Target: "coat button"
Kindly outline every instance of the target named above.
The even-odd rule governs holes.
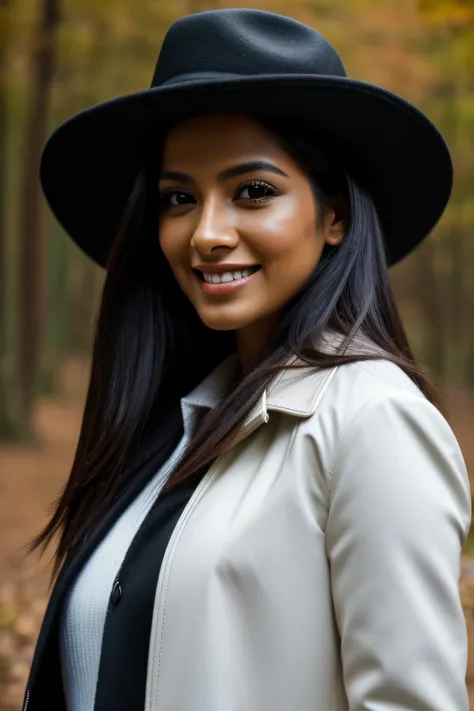
[[[111,603],[114,607],[118,605],[122,597],[122,588],[118,579],[114,583],[110,599]]]

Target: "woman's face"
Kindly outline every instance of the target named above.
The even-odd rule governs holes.
[[[190,119],[175,126],[166,137],[159,183],[160,205],[159,234],[160,245],[181,288],[192,303],[202,321],[211,329],[244,331],[249,329],[258,338],[272,330],[281,308],[296,295],[318,263],[325,243],[338,244],[343,236],[343,226],[332,213],[328,214],[322,226],[318,224],[313,194],[306,175],[294,159],[281,148],[261,125],[250,117],[238,114],[214,114]]]

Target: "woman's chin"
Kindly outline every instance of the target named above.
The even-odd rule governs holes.
[[[241,327],[238,325],[236,326],[232,320],[224,319],[201,319],[204,324],[209,328],[213,330],[222,331],[231,331],[236,330]]]
[[[220,314],[198,311],[199,319],[209,328],[213,330],[224,331],[232,331],[241,329],[249,325],[254,320],[250,318],[245,318],[242,314],[241,316]]]

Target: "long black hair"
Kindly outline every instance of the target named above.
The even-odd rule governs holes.
[[[55,573],[70,550],[93,528],[130,478],[149,442],[167,440],[167,451],[178,443],[182,425],[176,414],[180,399],[236,347],[233,332],[213,331],[204,325],[177,283],[159,245],[156,170],[156,165],[141,171],[112,248],[97,321],[90,380],[78,444],[70,476],[50,520],[31,547],[45,546],[59,536],[55,559]],[[318,338],[329,329],[342,335],[347,346],[357,333],[366,336],[384,352],[384,357],[401,367],[432,403],[437,399],[422,367],[415,362],[399,315],[389,281],[387,255],[380,221],[370,193],[325,139],[315,137],[309,129],[266,118],[258,118],[273,137],[304,168],[314,192],[316,216],[319,221],[343,197],[350,209],[346,236],[338,246],[326,247],[319,263],[298,295],[285,307],[275,333],[256,363],[233,384],[230,394],[204,420],[167,483],[165,491],[205,467],[221,453],[233,432],[239,427],[274,376],[296,354],[303,366],[327,368],[364,359],[381,358],[373,353],[330,353],[318,346]]]

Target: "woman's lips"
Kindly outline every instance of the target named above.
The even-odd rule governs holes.
[[[198,278],[201,287],[204,292],[211,295],[219,295],[231,293],[248,283],[260,270],[257,270],[248,276],[228,282],[214,283],[209,283]]]

